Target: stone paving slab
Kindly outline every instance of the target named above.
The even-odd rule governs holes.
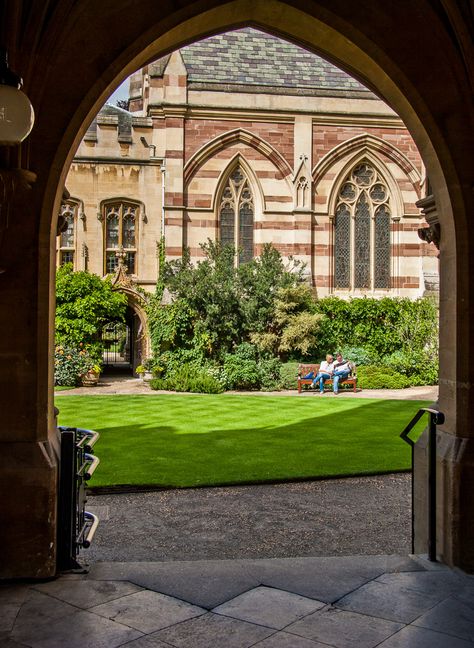
[[[134,648],[351,648],[474,648],[474,577],[438,564],[434,565],[418,557],[382,556],[348,556],[344,557],[165,563],[96,564],[88,574],[69,574],[45,583],[0,584],[0,606],[13,606],[18,613],[6,623],[12,631],[0,631],[0,648],[113,648],[123,646]],[[205,598],[209,606],[214,598],[220,601],[211,612],[176,595],[168,595],[159,589],[185,593],[188,599]],[[254,580],[245,592],[231,593],[233,581],[243,576]],[[144,589],[131,581],[145,577],[147,573],[154,588]],[[325,591],[340,597],[332,601],[317,598],[316,593]],[[395,613],[386,618],[389,600]],[[305,590],[311,590],[312,596],[305,596]]]
[[[325,608],[287,627],[287,632],[296,634],[328,644],[337,648],[373,648],[402,628],[403,624],[384,620],[368,616],[333,608]]]
[[[364,584],[390,570],[423,570],[421,566],[411,559],[398,556],[348,556],[344,557],[293,558],[258,560],[237,560],[172,562],[164,563],[94,563],[87,578],[102,580],[128,580],[136,584],[186,601],[205,608],[211,609],[243,593],[260,585],[279,589],[327,603],[331,603]]]
[[[213,609],[213,613],[222,615],[246,621],[276,629],[282,629],[292,623],[323,607],[324,603],[277,589],[265,587],[257,587]]]

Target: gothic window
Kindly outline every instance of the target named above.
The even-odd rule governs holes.
[[[76,224],[77,204],[70,202],[61,204],[60,217],[62,221],[62,230],[59,236],[59,264],[62,265],[66,263],[74,263],[75,258],[75,236]]]
[[[252,192],[248,181],[240,167],[237,167],[230,176],[224,188],[220,202],[219,215],[219,222],[220,240],[223,245],[230,244],[239,251],[238,262],[242,263],[250,261],[253,257],[254,236],[253,232],[254,226],[254,204]]]
[[[362,162],[357,165],[345,179],[339,191],[335,212],[334,227],[334,288],[354,290],[390,289],[390,235],[391,217],[389,192],[386,183],[374,167],[369,162]]]
[[[139,211],[139,206],[135,204],[127,202],[108,202],[103,207],[103,216],[105,235],[105,265],[104,270],[105,274],[115,273],[119,263],[119,258],[122,258],[127,270],[128,274],[136,274],[137,236],[136,230],[138,221]]]

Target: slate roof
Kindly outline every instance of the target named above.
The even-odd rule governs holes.
[[[188,83],[191,88],[212,88],[216,90],[231,90],[240,88],[246,92],[263,92],[271,88],[291,94],[360,95],[373,96],[370,91],[343,71],[320,57],[296,45],[252,28],[244,28],[208,38],[180,49],[188,74]],[[156,65],[162,71],[163,65]]]

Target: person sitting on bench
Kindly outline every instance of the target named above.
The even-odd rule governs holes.
[[[347,360],[344,360],[342,354],[338,353],[336,356],[336,361],[334,361],[332,378],[333,382],[333,391],[336,396],[339,392],[339,382],[346,380],[349,376],[351,372],[352,368],[351,362]]]
[[[320,391],[320,395],[324,394],[324,385],[325,381],[332,378],[333,372],[334,357],[330,354],[326,354],[326,361],[321,362],[318,374],[315,377],[311,386],[312,388],[316,388],[316,387],[319,382]]]

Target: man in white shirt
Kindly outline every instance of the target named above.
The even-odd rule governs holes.
[[[326,360],[321,362],[318,374],[317,374],[312,383],[312,387],[315,388],[319,381],[320,393],[321,395],[324,394],[324,384],[326,380],[332,378],[333,373],[334,357],[330,354],[326,355]]]
[[[350,361],[344,360],[342,355],[339,352],[336,356],[336,360],[333,366],[333,372],[332,376],[333,382],[333,390],[335,395],[337,395],[339,391],[339,381],[343,381],[350,375],[352,368]]]

